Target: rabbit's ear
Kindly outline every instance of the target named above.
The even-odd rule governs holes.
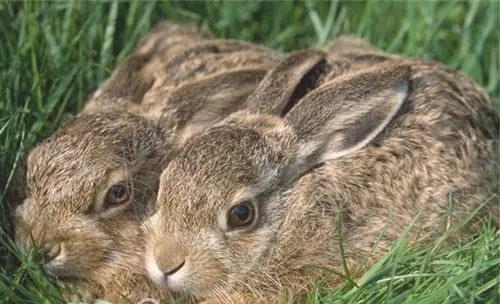
[[[205,77],[199,80],[193,81],[181,86],[173,92],[168,102],[170,107],[175,108],[175,113],[168,119],[176,119],[178,128],[181,130],[177,137],[177,143],[182,144],[189,138],[211,126],[214,123],[240,108],[246,98],[258,85],[267,72],[266,68],[254,67],[235,70]]]
[[[159,63],[155,59],[151,54],[136,54],[128,57],[124,61],[111,76],[94,94],[93,99],[117,100],[121,98],[126,98],[133,102],[140,103],[144,95],[153,84],[155,77],[154,71]]]
[[[320,51],[314,50],[307,50],[305,51],[297,51],[283,60],[274,68],[270,70],[257,88],[247,99],[245,103],[245,108],[254,113],[268,113],[282,116],[302,97],[313,87],[322,73],[326,65],[326,54]]]
[[[381,133],[400,109],[408,94],[409,88],[410,70],[409,66],[401,65],[394,67],[380,68],[341,77],[318,88],[303,98],[285,117],[295,130],[299,140],[299,145],[296,156],[295,162],[300,168],[295,168],[302,172],[325,161],[332,160],[346,155],[364,147],[377,136]]]

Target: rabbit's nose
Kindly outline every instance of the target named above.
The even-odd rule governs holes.
[[[44,263],[48,263],[50,262],[60,255],[61,251],[61,245],[59,244],[46,244],[42,249],[43,259]]]
[[[182,261],[181,263],[176,266],[171,264],[170,269],[163,269],[163,272],[166,277],[170,276],[174,274],[184,266],[185,262],[186,261]]]
[[[181,269],[185,264],[185,256],[173,255],[171,255],[167,257],[163,255],[163,256],[157,258],[157,261],[158,267],[165,277],[171,276],[173,275]]]
[[[155,249],[155,257],[159,270],[166,276],[171,276],[181,270],[185,264],[187,254],[179,244],[172,246],[167,246],[172,245],[173,241],[172,243],[166,243],[169,245],[165,246],[157,245]]]

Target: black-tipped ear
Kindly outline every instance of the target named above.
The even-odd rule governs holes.
[[[189,138],[195,134],[201,132],[216,122],[240,108],[247,96],[257,87],[259,83],[266,74],[267,70],[263,68],[245,68],[241,69],[209,76],[188,83],[179,87],[173,92],[168,101],[168,107],[174,109],[168,116],[169,120],[176,120],[175,124],[180,131],[176,140],[178,144],[182,144]]]
[[[300,142],[297,153],[297,164],[304,170],[328,160],[332,160],[346,155],[364,147],[386,128],[393,117],[397,114],[408,94],[410,77],[410,67],[405,65],[375,69],[341,77],[316,89],[302,99],[290,112],[286,118],[295,130]]]
[[[289,56],[279,63],[276,67],[269,71],[256,90],[250,95],[245,103],[245,108],[254,113],[266,113],[284,116],[294,105],[297,101],[313,88],[326,65],[325,53],[315,50],[308,50],[306,51],[298,51]]]

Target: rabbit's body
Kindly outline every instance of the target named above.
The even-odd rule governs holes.
[[[182,132],[196,133],[238,108],[276,62],[271,60],[277,53],[270,50],[267,54],[262,47],[246,48],[250,44],[230,42],[228,48],[222,40],[201,39],[203,35],[175,26],[157,28],[141,42],[136,52],[120,65],[110,78],[90,99],[81,113],[58,129],[55,134],[30,151],[27,161],[27,170],[11,193],[10,201],[18,204],[15,217],[16,239],[20,246],[29,249],[31,235],[36,246],[43,250],[45,269],[61,280],[78,288],[90,299],[104,298],[115,303],[124,303],[126,298],[135,301],[148,297],[166,300],[169,296],[154,286],[147,277],[143,265],[144,237],[140,228],[144,218],[154,210],[159,176],[177,145],[182,145]],[[180,59],[191,45],[201,49],[203,44],[211,46],[190,57]],[[207,102],[217,104],[209,115],[197,116],[197,111],[204,108]],[[220,61],[221,65],[211,61],[204,64],[199,60],[200,56],[209,60]],[[224,50],[226,56],[218,56],[219,50]]]
[[[179,59],[173,58],[168,61],[165,68],[169,68],[161,79],[166,81],[156,84],[164,86],[166,84],[176,86],[184,82],[195,80],[210,74],[214,74],[244,67],[254,66],[253,67],[263,66],[267,68],[280,60],[282,56],[280,54],[262,50],[243,49],[234,51],[230,53],[225,53],[221,52],[201,54],[192,58],[186,59],[179,64],[172,65]],[[245,45],[240,46],[245,48]]]
[[[238,89],[245,98],[256,87],[267,71],[283,56],[270,50],[266,52],[262,50],[238,50],[231,53],[206,53],[186,60],[177,65],[171,64],[176,58],[169,60],[152,86],[151,90],[145,94],[140,104],[131,109],[142,116],[156,119],[161,118],[165,119],[165,113],[177,109],[179,103],[178,98],[173,98],[177,101],[172,101],[173,92],[179,88],[175,93],[179,95],[180,91],[186,91],[186,86],[193,86],[193,83],[206,83],[211,85],[204,90],[212,93],[197,94],[201,97],[215,94],[216,89],[222,91],[221,86],[227,86],[232,95]],[[196,103],[187,101],[182,103],[196,106]],[[166,100],[170,102],[157,102]],[[244,43],[239,47],[245,47]]]
[[[216,125],[189,139],[162,174],[158,199],[158,210],[146,228],[149,236],[146,264],[150,277],[164,288],[178,292],[188,292],[198,299],[215,298],[213,302],[278,302],[286,291],[289,301],[296,301],[313,286],[314,281],[324,277],[321,271],[302,267],[309,264],[342,272],[341,235],[349,269],[356,267],[366,258],[372,261],[388,251],[393,242],[416,220],[408,235],[408,241],[424,241],[463,221],[476,207],[488,200],[493,207],[498,200],[498,167],[499,117],[485,92],[471,80],[436,63],[384,54],[365,47],[350,51],[334,51],[329,55],[315,52],[294,55],[284,61],[264,79],[260,86],[247,100],[248,110],[235,113]],[[325,286],[335,286],[339,277],[329,276]],[[314,88],[301,87],[305,82]]]
[[[371,253],[370,260],[374,261],[387,252],[397,238],[416,220],[410,239],[420,232],[428,236],[442,234],[445,229],[461,223],[474,209],[487,200],[494,206],[498,200],[498,156],[494,151],[499,142],[498,117],[487,104],[489,98],[468,80],[462,79],[462,88],[455,87],[457,75],[420,62],[412,63],[412,81],[419,89],[407,98],[406,109],[369,145],[348,157],[326,162],[301,178],[292,190],[288,191],[282,199],[290,205],[292,215],[282,225],[288,228],[275,240],[284,240],[283,244],[278,243],[275,247],[287,249],[274,258],[272,262],[286,261],[288,257],[297,255],[297,247],[303,250],[304,260],[298,259],[289,265],[281,265],[285,270],[308,263],[341,271],[341,256],[336,222],[342,217],[344,248],[350,269],[355,268]],[[486,210],[495,212],[495,207]],[[446,216],[450,211],[451,219]]]
[[[112,107],[118,107],[123,110],[129,103],[140,103],[146,93],[157,79],[165,73],[164,66],[166,61],[177,54],[184,51],[187,46],[194,44],[198,44],[202,41],[211,41],[212,37],[202,32],[190,27],[169,23],[161,23],[154,28],[139,41],[138,45],[133,54],[129,56],[118,66],[109,79],[102,84],[92,95],[86,104],[82,112],[101,111],[105,108]]]
[[[156,117],[161,114],[163,109],[170,106],[167,101],[170,93],[181,85],[202,79],[208,76],[225,73],[244,68],[260,69],[266,71],[282,58],[282,54],[265,47],[242,41],[204,38],[200,35],[189,36],[171,36],[167,38],[163,35],[155,35],[154,33],[145,38],[163,39],[171,43],[166,45],[161,41],[150,42],[146,39],[139,47],[137,52],[129,57],[118,68],[111,78],[96,91],[86,105],[82,112],[102,111],[104,107],[114,107],[126,108],[132,112],[145,117]],[[176,35],[184,34],[183,32],[179,33],[175,32]],[[253,86],[259,85],[257,81]]]

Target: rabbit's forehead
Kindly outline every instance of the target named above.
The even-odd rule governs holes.
[[[100,176],[88,169],[84,169],[69,175],[67,171],[53,172],[50,177],[42,176],[38,179],[33,177],[28,179],[30,201],[32,202],[33,207],[37,206],[41,211],[50,206],[77,212],[87,208],[93,202],[98,187],[105,182],[105,176]]]
[[[51,180],[54,183],[62,183],[69,182],[83,178],[95,180],[103,179],[109,167],[116,166],[114,159],[105,155],[110,154],[104,149],[99,153],[86,146],[74,146],[73,149],[62,146],[52,146],[48,147],[43,147],[35,151],[30,156],[28,160],[28,180],[34,183],[50,183]]]
[[[167,197],[174,198],[177,203],[186,208],[195,207],[205,204],[224,204],[233,194],[243,188],[257,184],[259,180],[258,171],[255,167],[249,166],[244,158],[239,164],[227,165],[219,163],[215,161],[208,161],[201,166],[199,166],[190,159],[182,159],[186,161],[174,163],[164,178],[163,183],[168,193]]]
[[[175,206],[187,212],[196,209],[196,213],[208,213],[221,207],[227,207],[231,205],[237,194],[248,189],[261,188],[264,179],[268,181],[277,176],[281,160],[279,154],[268,146],[259,133],[249,129],[232,130],[228,129],[220,129],[219,131],[200,136],[186,145],[184,150],[174,158],[162,176],[161,185],[161,203],[169,208]]]
[[[230,177],[235,181],[249,182],[255,179],[260,169],[260,162],[261,158],[269,158],[273,156],[261,134],[252,129],[220,128],[206,134],[198,137],[187,145],[174,161],[174,167],[176,171],[183,171],[184,174],[191,177],[196,184],[215,183],[226,183]]]
[[[28,163],[27,179],[29,196],[34,206],[45,207],[48,205],[56,205],[60,208],[65,208],[76,211],[86,207],[94,198],[98,187],[106,183],[107,173],[114,164],[109,161],[102,162],[94,159],[88,155],[84,155],[60,151],[50,158],[39,158],[36,154],[29,158]]]

